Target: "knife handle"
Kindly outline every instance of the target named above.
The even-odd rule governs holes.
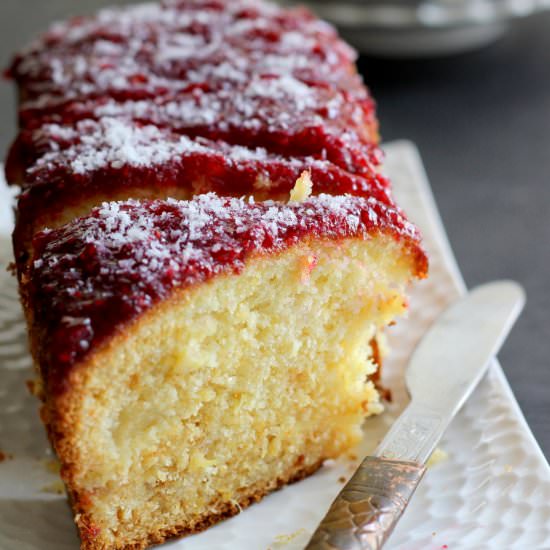
[[[388,538],[424,474],[426,467],[420,463],[368,456],[363,461],[356,472],[339,494],[304,550],[379,550]]]

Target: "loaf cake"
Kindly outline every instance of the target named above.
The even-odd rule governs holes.
[[[382,410],[374,381],[380,372],[377,339],[384,327],[407,310],[406,285],[428,273],[419,233],[394,202],[388,180],[382,174],[374,102],[354,69],[354,52],[338,38],[334,30],[302,8],[284,9],[252,0],[175,0],[104,11],[58,24],[15,58],[8,72],[19,84],[20,128],[5,165],[9,181],[20,186],[13,242],[21,299],[28,324],[30,347],[39,378],[37,393],[43,402],[41,416],[58,459],[84,550],[137,549],[202,529],[237,512],[276,488],[312,473],[328,458],[336,458],[359,442],[363,419]]]

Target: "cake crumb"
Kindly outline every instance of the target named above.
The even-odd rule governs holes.
[[[59,474],[61,469],[61,466],[58,460],[54,458],[55,459],[45,459],[43,462],[44,465],[46,470],[51,473],[55,474]]]
[[[65,493],[65,488],[63,483],[60,479],[50,484],[46,485],[41,488],[41,491],[45,493],[51,493],[60,495],[64,495]]]
[[[5,461],[13,459],[13,455],[0,450],[0,463]]]
[[[36,397],[40,398],[40,397],[42,393],[42,386],[41,382],[37,379],[28,379],[25,383],[28,390],[30,394]]]
[[[436,448],[430,457],[427,462],[427,467],[431,467],[436,465],[448,459],[448,453],[440,448]]]
[[[313,254],[310,254],[302,258],[301,263],[301,273],[300,278],[302,283],[304,284],[308,283],[311,277],[312,272],[318,264],[318,260],[317,256]]]
[[[302,528],[289,534],[283,534],[275,536],[275,544],[274,549],[281,545],[287,545],[299,536],[307,532],[304,528]]]
[[[346,482],[346,478],[344,476],[340,476],[338,479],[339,482],[343,484]]]
[[[311,194],[313,185],[309,171],[304,171],[296,181],[293,189],[291,190],[290,195],[289,202],[301,202],[308,198]]]

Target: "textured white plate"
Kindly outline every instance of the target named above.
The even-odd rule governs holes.
[[[449,458],[431,467],[387,546],[393,550],[438,549],[504,549],[533,550],[550,548],[550,470],[521,413],[499,365],[495,362],[475,393],[455,420],[440,445]],[[14,456],[0,464],[0,550],[66,550],[78,548],[78,542],[65,499],[49,490],[57,477],[45,467],[51,455],[36,413],[37,403],[27,392],[24,383],[30,376],[30,362],[25,347],[25,335],[13,279],[2,267],[0,274],[0,449]],[[392,388],[394,402],[382,416],[366,421],[365,431],[367,444],[358,453],[371,451],[407,402],[401,375],[415,344],[438,314],[465,289],[445,235],[416,148],[405,141],[387,145],[387,171],[393,180],[398,201],[423,232],[431,261],[430,279],[417,285],[412,296],[410,318],[391,329],[392,355],[385,368],[386,384]],[[349,477],[358,461],[346,459],[324,467],[312,477],[275,493],[237,516],[203,533],[164,546],[168,549],[201,550],[258,550],[275,549],[296,550],[303,546],[342,485],[338,478]],[[8,194],[0,187],[0,243],[0,260],[5,266],[10,258]]]

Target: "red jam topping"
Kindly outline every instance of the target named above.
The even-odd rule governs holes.
[[[17,168],[24,173],[39,158],[48,139],[40,129],[44,124],[55,123],[61,135],[69,133],[79,121],[121,119],[134,126],[153,125],[194,139],[200,137],[253,149],[260,147],[284,157],[309,157],[330,162],[348,172],[369,175],[380,158],[373,101],[354,68],[355,53],[340,40],[332,27],[316,19],[306,9],[285,9],[253,0],[182,0],[100,11],[95,17],[80,17],[53,26],[48,33],[15,58],[9,73],[17,80],[21,92],[20,121],[26,135],[17,140],[17,149],[10,157],[9,175]],[[63,144],[52,138],[58,154],[63,155]]]
[[[419,273],[425,268],[425,259],[418,246],[419,237],[416,229],[398,211],[373,198],[320,195],[299,203],[262,202],[222,197],[210,193],[196,196],[192,201],[133,201],[105,203],[86,216],[55,230],[46,230],[36,235],[34,242],[35,255],[30,270],[28,295],[37,324],[45,330],[40,347],[40,363],[53,387],[62,389],[66,371],[111,334],[167,296],[175,288],[182,289],[204,281],[220,273],[240,272],[250,255],[279,252],[307,238],[341,239],[348,237],[365,238],[377,231],[389,232],[397,238],[406,238],[419,259]]]
[[[388,182],[377,172],[382,152],[378,149],[374,102],[354,69],[355,52],[339,39],[333,28],[303,9],[284,9],[255,0],[173,0],[160,3],[104,10],[93,17],[80,17],[58,24],[15,58],[9,72],[20,86],[20,132],[11,149],[6,165],[7,179],[24,187],[18,206],[17,231],[21,235],[33,227],[38,213],[50,216],[93,197],[140,196],[138,189],[146,189],[153,196],[170,196],[178,186],[178,197],[211,191],[230,196],[254,195],[277,198],[288,193],[303,170],[310,170],[316,193],[372,195],[391,204]]]
[[[98,121],[88,120],[79,121],[74,128],[67,129],[54,124],[47,124],[35,133],[43,144],[42,154],[28,170],[19,204],[19,224],[31,223],[39,204],[42,211],[60,209],[65,205],[76,204],[81,198],[98,194],[105,196],[116,191],[138,187],[154,190],[160,195],[170,195],[169,188],[179,187],[178,182],[185,182],[190,194],[213,191],[221,195],[240,196],[250,194],[286,198],[297,178],[304,170],[309,170],[315,185],[315,192],[322,193],[370,195],[389,202],[389,185],[386,179],[375,171],[362,177],[345,171],[329,161],[312,157],[286,157],[272,153],[261,147],[251,148],[200,138],[190,138],[153,125],[141,125],[114,118],[103,118]]]

